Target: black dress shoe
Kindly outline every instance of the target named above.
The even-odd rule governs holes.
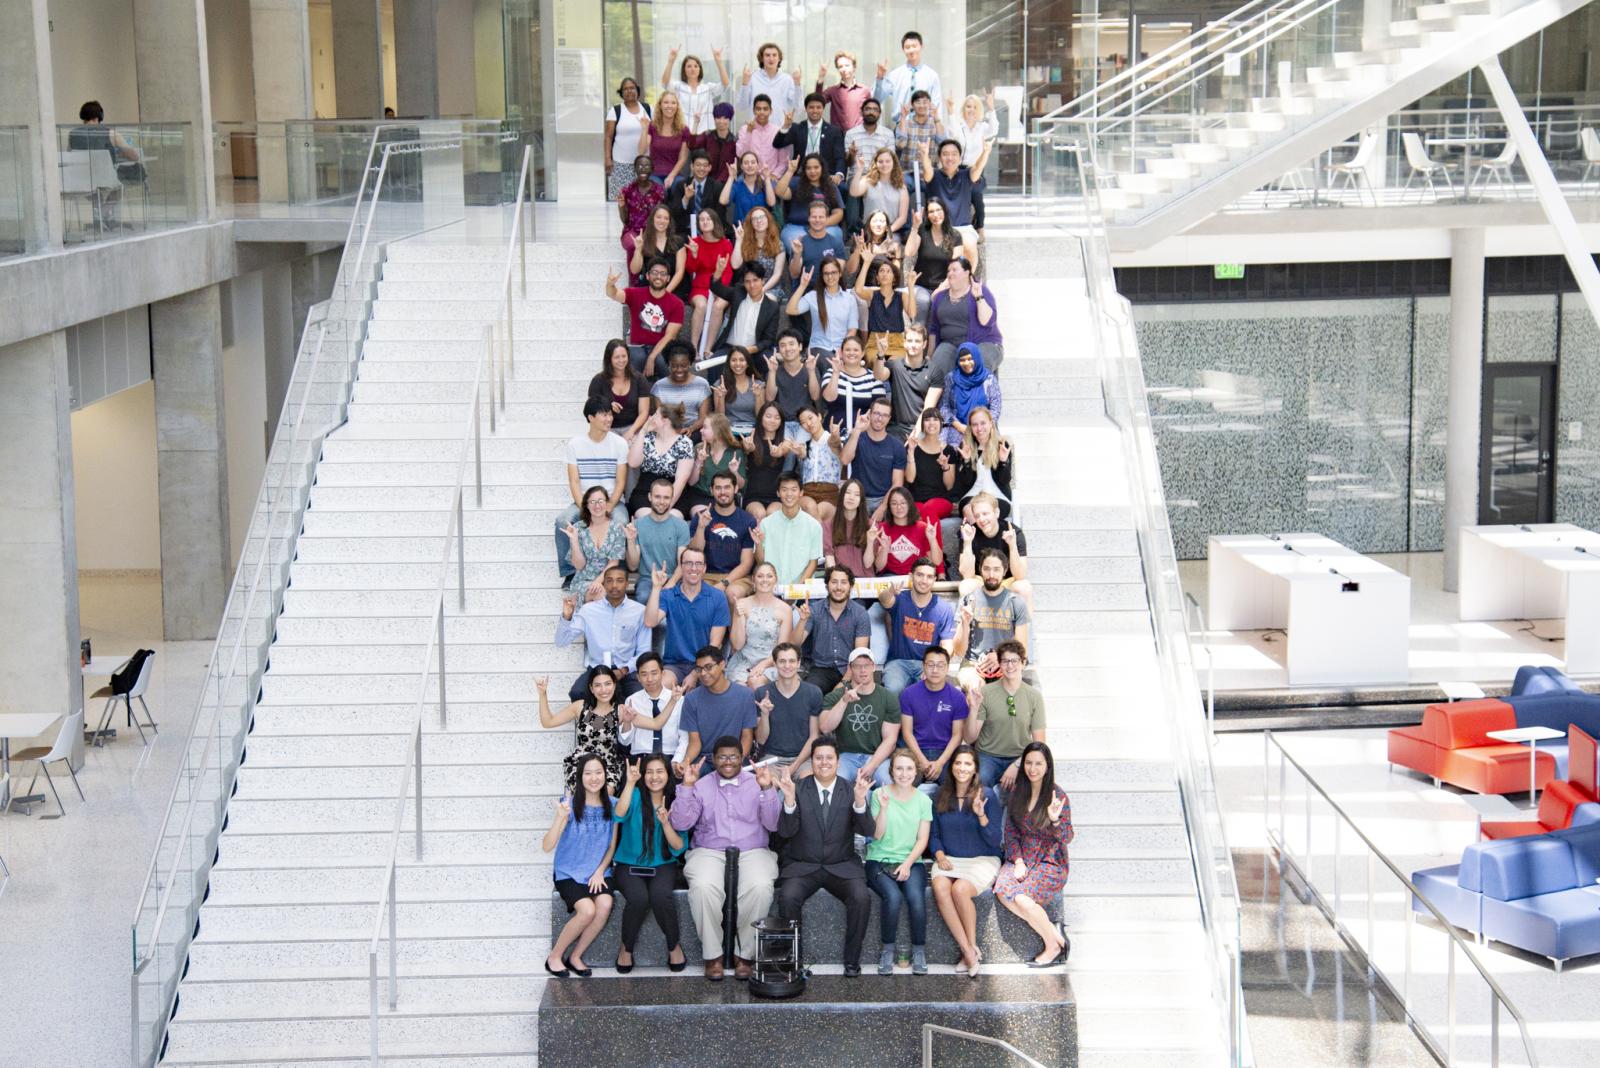
[[[848,963],[844,965],[843,974],[846,978],[860,978],[862,971],[859,963]]]
[[[634,963],[630,963],[625,965],[618,961],[615,965],[616,971],[620,974],[629,974],[634,968]]]
[[[588,978],[592,976],[592,969],[586,968],[580,968],[573,964],[569,958],[563,958],[563,964],[575,975],[582,978]]]
[[[1048,961],[1029,961],[1026,967],[1038,969],[1061,966],[1067,963],[1070,952],[1070,940],[1066,940],[1056,955]]]
[[[673,964],[670,960],[670,952],[667,966],[671,972],[678,973],[684,971],[688,963],[686,956],[684,960]],[[682,953],[681,947],[678,947],[678,951]]]

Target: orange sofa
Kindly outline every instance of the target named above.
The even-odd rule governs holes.
[[[1447,782],[1467,790],[1488,794],[1524,792],[1528,786],[1528,746],[1515,743],[1503,743],[1486,736],[1488,732],[1517,728],[1515,712],[1511,705],[1497,698],[1428,705],[1420,726],[1391,729],[1388,733],[1388,762],[1431,776],[1436,783]],[[1536,781],[1541,788],[1556,775],[1556,760],[1550,753],[1537,752]]]
[[[1596,740],[1574,724],[1568,727],[1569,779],[1550,782],[1540,796],[1536,821],[1498,821],[1482,823],[1482,834],[1485,839],[1499,839],[1542,834],[1572,826],[1575,811],[1579,805],[1596,801]]]

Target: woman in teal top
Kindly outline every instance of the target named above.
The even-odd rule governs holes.
[[[630,973],[634,966],[633,950],[647,913],[653,913],[669,947],[668,968],[679,973],[687,962],[681,944],[674,894],[683,874],[679,859],[687,848],[687,834],[675,830],[666,819],[675,798],[675,786],[668,755],[655,753],[627,766],[625,783],[616,807],[615,822],[621,824],[613,880],[625,899],[620,945],[616,966],[619,973]]]
[[[881,899],[880,934],[883,947],[878,968],[879,975],[893,973],[900,906],[906,905],[913,949],[912,972],[918,975],[928,974],[925,950],[927,911],[927,873],[921,858],[928,843],[933,812],[930,797],[916,788],[917,768],[908,750],[900,749],[891,757],[891,785],[874,791],[869,808],[876,822],[875,834],[866,851],[866,871],[870,887]]]

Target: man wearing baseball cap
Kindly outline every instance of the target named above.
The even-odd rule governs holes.
[[[890,758],[899,738],[901,716],[898,698],[885,687],[876,684],[874,674],[876,663],[870,648],[857,648],[850,652],[846,677],[837,688],[825,696],[818,724],[820,732],[836,734],[839,744],[839,775],[850,781],[863,769],[880,785],[889,785]]]

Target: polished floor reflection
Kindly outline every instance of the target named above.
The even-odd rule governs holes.
[[[1242,898],[1243,978],[1252,1045],[1260,1068],[1314,1064],[1338,1068],[1373,1065],[1395,1068],[1431,1066],[1437,1063],[1405,1023],[1399,1005],[1379,986],[1368,986],[1365,967],[1346,947],[1316,907],[1303,899],[1306,891],[1291,877],[1282,877],[1272,855],[1260,849],[1235,850],[1234,864]]]

